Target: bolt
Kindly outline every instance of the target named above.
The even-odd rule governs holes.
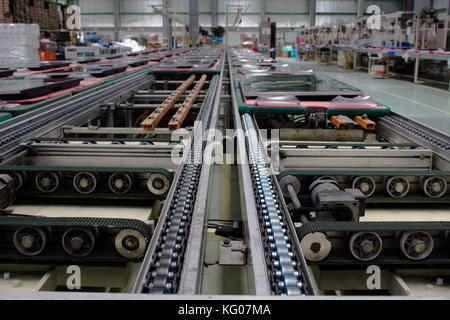
[[[313,242],[315,243],[312,243],[310,248],[314,253],[318,253],[319,252],[321,248],[321,244],[317,242]]]

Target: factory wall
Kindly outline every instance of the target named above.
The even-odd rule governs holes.
[[[217,24],[226,27],[226,17],[227,5],[240,5],[247,9],[242,17],[239,29],[231,31],[229,40],[231,44],[239,43],[241,34],[247,32],[249,27],[252,31],[257,29],[261,20],[270,17],[271,21],[277,22],[277,27],[284,28],[283,39],[294,39],[289,41],[294,41],[296,34],[295,30],[285,31],[289,28],[298,28],[309,24],[309,8],[310,0],[199,0],[199,25],[203,27],[208,28],[212,26],[212,1],[217,1]],[[151,33],[158,34],[161,40],[163,39],[163,19],[161,15],[154,12],[151,5],[162,7],[165,0],[121,0],[121,27],[120,38],[144,35],[148,33],[148,28],[156,28]],[[108,33],[113,34],[114,20],[114,0],[79,0],[79,4],[82,10],[82,28],[111,28],[108,32],[104,31],[103,34]],[[357,17],[358,1],[354,0],[317,0],[316,9],[316,25],[329,24],[353,20]],[[374,4],[380,6],[382,12],[387,13],[402,10],[403,2],[399,0],[364,0],[363,6],[364,12],[369,5]],[[189,0],[167,0],[168,7],[176,9],[178,15],[187,17],[189,13]],[[449,0],[433,0],[439,7]],[[230,24],[234,23],[235,15],[231,14],[228,19]],[[146,30],[135,30],[145,26]],[[261,17],[261,12],[264,12],[264,17]]]
[[[79,0],[79,5],[81,9],[81,23],[83,28],[96,27],[114,27],[114,1],[108,0],[94,0],[96,1],[88,0]]]
[[[399,11],[403,11],[403,1],[390,1],[378,0],[380,1],[374,0],[365,0],[364,2],[363,11],[366,12],[368,6],[372,5],[376,5],[380,7],[381,11],[381,13],[390,13]]]
[[[433,0],[433,7],[438,10],[438,15],[439,17],[443,17],[447,15],[450,15],[450,1],[448,0]]]
[[[163,20],[161,15],[155,14],[151,6],[156,6],[162,8],[163,2],[162,0],[151,0],[147,1],[137,0],[121,0],[121,23],[122,27],[163,27]]]
[[[271,18],[271,21],[277,22],[277,27],[283,27],[292,28],[304,26],[309,24],[309,1],[283,0],[278,1],[265,1],[265,15]]]

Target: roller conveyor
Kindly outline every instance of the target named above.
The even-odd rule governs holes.
[[[441,222],[407,222],[397,222],[393,216],[391,222],[359,222],[360,218],[364,218],[366,203],[439,203],[447,207],[450,200],[447,186],[449,181],[447,142],[449,137],[396,114],[372,114],[370,121],[360,108],[362,117],[355,117],[352,124],[341,127],[342,122],[332,119],[334,114],[341,116],[347,114],[342,108],[335,113],[323,109],[311,118],[311,114],[299,115],[295,108],[300,106],[301,98],[294,103],[288,93],[277,92],[277,97],[272,101],[257,98],[253,108],[266,105],[271,107],[255,111],[240,106],[241,93],[256,96],[261,93],[249,93],[252,87],[241,82],[236,91],[236,99],[240,113],[252,112],[257,128],[267,130],[279,129],[278,135],[267,147],[273,165],[279,173],[278,178],[283,197],[288,204],[300,243],[308,265],[334,267],[376,264],[403,267],[415,265],[448,265],[447,222]],[[235,62],[235,67],[239,70],[240,64]],[[284,112],[289,116],[278,116]],[[272,74],[269,68],[265,74]]]
[[[193,215],[196,204],[196,200],[200,177],[202,170],[202,159],[204,148],[205,131],[209,126],[215,95],[209,95],[203,106],[202,112],[199,116],[200,126],[195,127],[190,140],[189,148],[182,165],[176,173],[174,186],[170,192],[171,203],[169,201],[163,211],[162,217],[150,246],[134,287],[134,292],[153,293],[159,294],[166,293],[177,293],[179,289],[180,279],[183,267],[188,237],[190,232]],[[217,88],[219,80],[216,75],[213,79],[215,88]]]
[[[312,296],[324,293],[317,279],[317,270],[360,269],[372,264],[387,268],[447,268],[450,264],[448,239],[449,221],[421,221],[366,221],[371,209],[379,205],[425,205],[448,206],[450,177],[447,136],[368,102],[353,88],[328,92],[334,111],[301,90],[281,92],[260,92],[242,79],[253,74],[248,64],[258,65],[269,76],[294,70],[263,69],[276,61],[239,56],[231,50],[227,59],[221,50],[202,50],[183,53],[165,66],[179,65],[176,71],[164,66],[149,74],[147,68],[80,94],[54,103],[23,115],[0,129],[0,205],[0,262],[63,264],[67,262],[84,265],[100,264],[122,268],[137,262],[128,292],[157,298],[163,295],[206,294],[208,277],[216,266],[226,274],[245,272],[245,293],[260,296]],[[227,192],[225,187],[216,196],[213,191],[224,177],[220,172],[230,167],[239,198],[231,196],[232,208],[217,209]],[[80,217],[46,215],[46,211],[57,204],[92,206],[92,212]],[[215,138],[222,143],[228,139],[236,142],[236,164],[218,164],[205,161],[208,157],[227,158],[229,151],[210,148]],[[143,218],[122,218],[113,208],[122,206],[130,214],[140,205],[147,211]],[[110,205],[110,216],[94,217],[94,207]],[[240,252],[239,263],[229,261],[228,242]],[[204,58],[214,62],[214,71],[193,67]],[[211,259],[211,245],[217,245],[220,251],[218,262]],[[220,135],[231,128],[239,130],[234,137],[222,139]],[[231,211],[232,220],[221,220],[225,210]],[[347,99],[331,101],[343,92],[349,92]],[[333,86],[343,89],[343,85],[323,79]],[[36,206],[36,212],[24,210],[28,205]],[[247,107],[265,109],[261,113]],[[231,226],[233,234],[223,231]],[[220,241],[212,240],[212,231]],[[308,77],[315,73],[304,71]]]

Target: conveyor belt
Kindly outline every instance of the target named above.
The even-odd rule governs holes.
[[[450,222],[397,222],[312,222],[304,224],[296,230],[306,258],[312,263],[321,264],[383,264],[396,265],[425,264],[430,265],[443,264],[450,265],[448,235],[450,231]]]
[[[435,131],[433,133],[426,129],[426,127],[416,122],[396,114],[392,114],[392,115],[381,118],[381,121],[386,121],[404,130],[417,137],[426,141],[434,146],[446,151],[450,152],[450,140],[449,142],[448,137]]]
[[[205,133],[209,126],[214,98],[217,89],[218,75],[211,81],[209,94],[204,102],[198,118],[202,125],[195,126],[191,136],[191,142],[183,163],[179,169],[174,181],[176,185],[169,193],[170,202],[163,211],[153,240],[140,271],[133,291],[155,294],[173,294],[178,292],[184,257],[190,230],[192,217],[196,202],[197,190],[199,186],[199,180],[202,169],[202,161],[205,144]]]
[[[5,155],[5,153],[11,152],[19,147],[21,140],[26,136],[32,136],[36,132],[40,132],[49,125],[55,126],[58,121],[81,111],[96,107],[101,102],[115,97],[119,97],[125,91],[129,92],[134,88],[139,87],[154,78],[146,72],[149,70],[143,69],[132,73],[128,74],[112,83],[104,84],[103,86],[89,90],[68,101],[65,99],[26,114],[16,118],[16,121],[5,126],[0,130],[0,154]]]
[[[259,141],[257,130],[250,115],[244,114],[242,118],[247,137],[248,158],[252,177],[255,196],[260,222],[262,234],[266,252],[266,262],[268,265],[269,275],[274,293],[278,295],[298,295],[305,294],[304,281],[303,275],[300,270],[295,252],[292,248],[293,244],[285,221],[286,217],[284,210],[279,204],[279,196],[276,189],[273,185],[274,181]]]
[[[13,177],[17,199],[21,201],[35,199],[58,199],[62,200],[73,199],[89,199],[98,201],[102,199],[124,201],[128,199],[140,199],[144,200],[155,199],[163,199],[170,187],[173,177],[171,172],[163,168],[116,167],[75,167],[53,166],[34,166],[20,165],[18,166],[0,166],[0,171]]]
[[[115,261],[138,260],[142,257],[151,236],[150,228],[143,222],[139,220],[129,219],[99,218],[52,218],[36,216],[0,215],[0,260],[58,260],[109,261]]]

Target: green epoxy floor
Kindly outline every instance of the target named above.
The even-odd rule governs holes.
[[[296,62],[295,58],[282,58],[279,60],[292,64],[300,63],[303,68],[311,69],[323,72],[329,76],[346,83],[363,91],[365,95],[369,95],[376,101],[381,104],[388,106],[395,112],[420,122],[428,126],[445,133],[450,134],[450,92],[445,90],[435,88],[402,80],[392,79],[376,79],[369,75],[366,71],[352,70],[347,70],[333,65],[329,66],[315,62]]]

